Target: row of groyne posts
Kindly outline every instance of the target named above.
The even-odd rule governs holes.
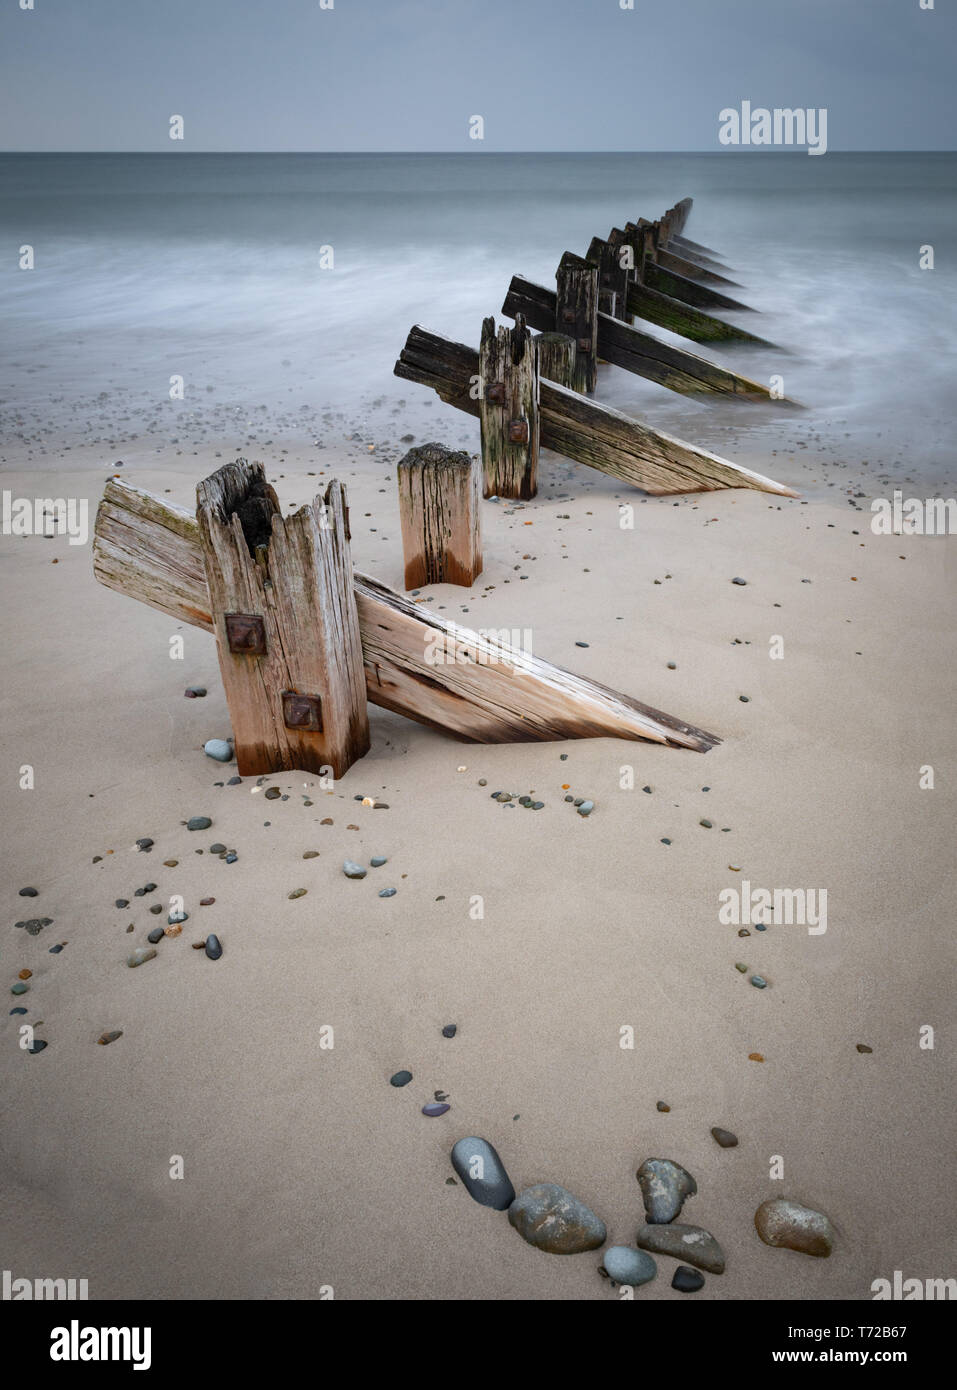
[[[708,751],[718,736],[479,632],[450,622],[352,567],[347,491],[337,479],[308,505],[285,517],[262,464],[239,459],[198,483],[195,514],[114,476],[107,484],[94,527],[94,574],[101,583],[182,621],[215,633],[239,774],[260,775],[291,769],[341,776],[370,746],[367,704],[373,703],[468,741],[488,743],[613,736]],[[396,375],[434,388],[441,399],[481,419],[482,463],[437,444],[411,449],[397,466],[406,589],[440,581],[470,585],[482,569],[479,494],[519,500],[535,496],[540,446],[658,495],[742,486],[793,497],[791,489],[590,399],[602,359],[685,394],[767,401],[770,391],[751,380],[632,326],[634,316],[703,342],[763,341],[706,311],[746,308],[712,286],[733,285],[713,251],[682,236],[692,201],[686,198],[654,223],[640,219],[591,242],[585,256],[562,255],[554,291],[514,276],[503,307],[513,329],[485,320],[478,351],[414,327],[395,366]]]

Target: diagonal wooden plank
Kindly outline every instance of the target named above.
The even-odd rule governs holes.
[[[704,450],[655,430],[626,415],[549,381],[540,382],[541,445],[657,495],[741,486],[792,497],[799,495],[784,485]],[[414,326],[394,370],[397,376],[432,387],[442,399],[473,415],[478,415],[478,352]]]
[[[371,578],[354,572],[353,579],[368,701],[467,741],[479,743],[549,741],[568,738],[609,737],[650,741],[706,753],[720,738],[591,680],[566,671],[497,639],[451,623]],[[94,531],[93,564],[95,577],[106,586],[185,622],[214,631],[199,525],[194,515],[120,479],[109,479],[99,508]]]

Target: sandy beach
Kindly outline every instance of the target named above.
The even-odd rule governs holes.
[[[448,1161],[455,1140],[478,1134],[496,1147],[517,1190],[545,1181],[563,1184],[606,1222],[609,1244],[630,1244],[644,1213],[635,1171],[646,1158],[673,1158],[698,1182],[680,1217],[712,1232],[728,1259],[698,1297],[753,1300],[870,1299],[874,1279],[951,1274],[952,1052],[938,1045],[952,1024],[953,764],[954,556],[952,537],[874,536],[868,498],[879,493],[860,458],[782,445],[774,457],[729,456],[801,490],[799,501],[739,490],[649,499],[592,470],[544,454],[539,497],[528,503],[483,503],[484,570],[472,590],[430,585],[420,601],[464,625],[528,631],[537,654],[720,735],[710,754],[611,739],[487,747],[466,744],[371,707],[372,750],[330,790],[305,773],[243,779],[203,754],[204,741],[231,733],[212,637],[97,585],[87,546],[39,537],[0,537],[5,661],[4,977],[8,990],[0,1063],[6,1113],[0,1155],[4,1264],[16,1274],[86,1277],[92,1299],[256,1298],[585,1300],[617,1297],[599,1271],[601,1251],[557,1259],[522,1242],[503,1214],[472,1202]],[[405,420],[391,399],[373,423],[335,422],[320,449],[291,433],[241,450],[265,463],[285,510],[337,477],[348,485],[355,566],[401,590],[402,562],[394,478]],[[87,497],[90,522],[111,473],[192,508],[197,482],[238,453],[239,437],[156,450],[152,443],[7,448],[0,482],[16,496]],[[719,918],[721,892],[742,883],[827,891],[827,932],[774,922],[744,938]],[[759,1203],[783,1195],[829,1215],[838,1236],[829,1260],[764,1246],[753,1227]],[[179,894],[189,919],[140,969],[125,965]],[[437,403],[430,438],[477,451],[477,427]],[[659,1274],[635,1298],[671,1301],[674,1259],[659,1257]],[[544,801],[537,813],[492,800],[498,789]],[[16,1046],[23,1022],[50,1045],[34,1055]],[[220,961],[190,947],[213,931],[224,945]],[[342,862],[387,859],[354,882]],[[438,1119],[420,1113],[438,1092],[452,1107]],[[733,1130],[739,1146],[719,1148],[711,1127]],[[621,529],[619,503],[634,502],[634,529]],[[33,972],[21,998],[8,994],[22,969]],[[23,766],[34,767],[34,789],[17,789]],[[215,842],[237,852],[232,864],[209,852]],[[14,922],[52,918],[35,936]],[[187,831],[192,816],[210,816],[210,830]],[[595,800],[583,818],[566,795]]]

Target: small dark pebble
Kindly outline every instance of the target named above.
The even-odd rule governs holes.
[[[137,839],[136,843],[140,851],[149,851],[153,846],[155,842],[151,839],[146,837]]]
[[[395,888],[388,888],[379,891],[378,896],[381,898],[387,898],[395,895],[397,891]]]
[[[163,906],[161,903],[153,905],[149,908],[150,913],[154,915],[160,914],[163,910]]]
[[[187,829],[190,831],[196,831],[210,828],[212,824],[211,818],[207,816],[197,816],[190,818],[187,822]]]
[[[438,1117],[448,1112],[451,1108],[448,1103],[431,1102],[422,1107],[422,1114],[431,1117]]]
[[[403,1087],[411,1082],[413,1078],[412,1073],[406,1070],[399,1070],[390,1077],[390,1085],[397,1088]]]
[[[223,949],[218,937],[214,935],[210,935],[206,940],[205,945],[205,951],[208,958],[212,960],[218,960],[222,955]]]
[[[277,787],[274,786],[267,789],[264,795],[267,800],[271,800],[278,799],[281,795],[281,790]]]
[[[750,702],[750,697],[743,695],[739,696],[740,702],[746,703]]]
[[[37,1039],[33,1043],[27,1050],[30,1054],[35,1054],[40,1052],[47,1048],[48,1042],[41,1039]]]
[[[656,1104],[656,1109],[662,1113],[670,1113],[670,1106],[666,1103],[662,1101],[658,1101]]]
[[[226,863],[233,863],[237,862],[238,856],[236,853],[231,853],[226,855],[225,860]]]
[[[672,842],[671,839],[663,837],[660,842],[666,845],[671,845]]]
[[[698,1291],[705,1285],[705,1277],[698,1271],[687,1266],[679,1265],[675,1271],[671,1287],[683,1293],[689,1293]]]
[[[58,944],[51,948],[50,947],[49,953],[54,954],[58,954],[62,952],[63,948],[63,944]]]
[[[725,1148],[729,1148],[736,1147],[739,1143],[737,1136],[731,1132],[719,1127],[712,1127],[711,1134],[720,1147]]]
[[[227,851],[227,845],[217,842],[209,847],[209,852],[216,855],[225,854]]]
[[[200,906],[208,906],[213,905],[216,901],[214,897],[208,897],[200,900]]]
[[[121,899],[116,899],[115,902],[115,906],[119,909],[123,909],[129,906],[129,900]]]
[[[231,778],[227,781],[226,785],[230,786],[237,785],[241,784],[242,780],[241,776],[236,776]]]
[[[581,641],[576,641],[575,645],[580,648],[585,648],[589,647],[589,643]]]
[[[457,1031],[457,1026],[454,1024],[444,1025],[442,1029],[442,1036],[446,1038],[451,1038],[455,1036]]]
[[[19,896],[32,898],[38,896],[38,890],[32,887],[26,887],[19,890]]]
[[[205,697],[207,693],[206,688],[199,686],[189,686],[184,692],[185,698],[201,698]]]
[[[866,1044],[858,1043],[856,1047],[857,1052],[861,1054],[871,1054],[874,1052],[872,1048]]]
[[[162,927],[157,927],[148,932],[147,940],[152,944],[156,944],[163,939],[166,930]]]
[[[736,585],[742,586],[746,585],[747,581],[740,577],[734,577],[731,582]]]
[[[97,1041],[99,1045],[108,1045],[123,1036],[122,1030],[112,1030],[114,1031],[105,1032],[99,1037]]]
[[[740,928],[737,933],[739,937],[750,937],[751,934],[749,930],[745,928]]]
[[[10,1016],[20,1015],[24,1015],[28,1012],[26,1008],[21,1006],[17,1006],[10,1010]]]

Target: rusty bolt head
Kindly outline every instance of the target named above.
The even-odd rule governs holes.
[[[304,695],[291,691],[282,691],[282,703],[284,723],[287,728],[302,731],[322,731],[321,702],[320,696]]]
[[[577,348],[579,352],[587,353],[592,350],[592,343],[590,338],[579,338],[577,341]]]
[[[527,421],[523,419],[516,419],[509,422],[509,442],[517,444],[528,444],[529,440],[529,426]]]
[[[504,383],[500,382],[495,382],[487,385],[485,389],[485,399],[487,402],[504,403],[505,397],[505,390]]]
[[[226,634],[230,653],[246,655],[265,655],[267,651],[264,618],[259,615],[232,613],[226,613],[225,618]]]
[[[567,324],[575,323],[575,312],[569,308],[564,308],[562,312],[562,320]]]

